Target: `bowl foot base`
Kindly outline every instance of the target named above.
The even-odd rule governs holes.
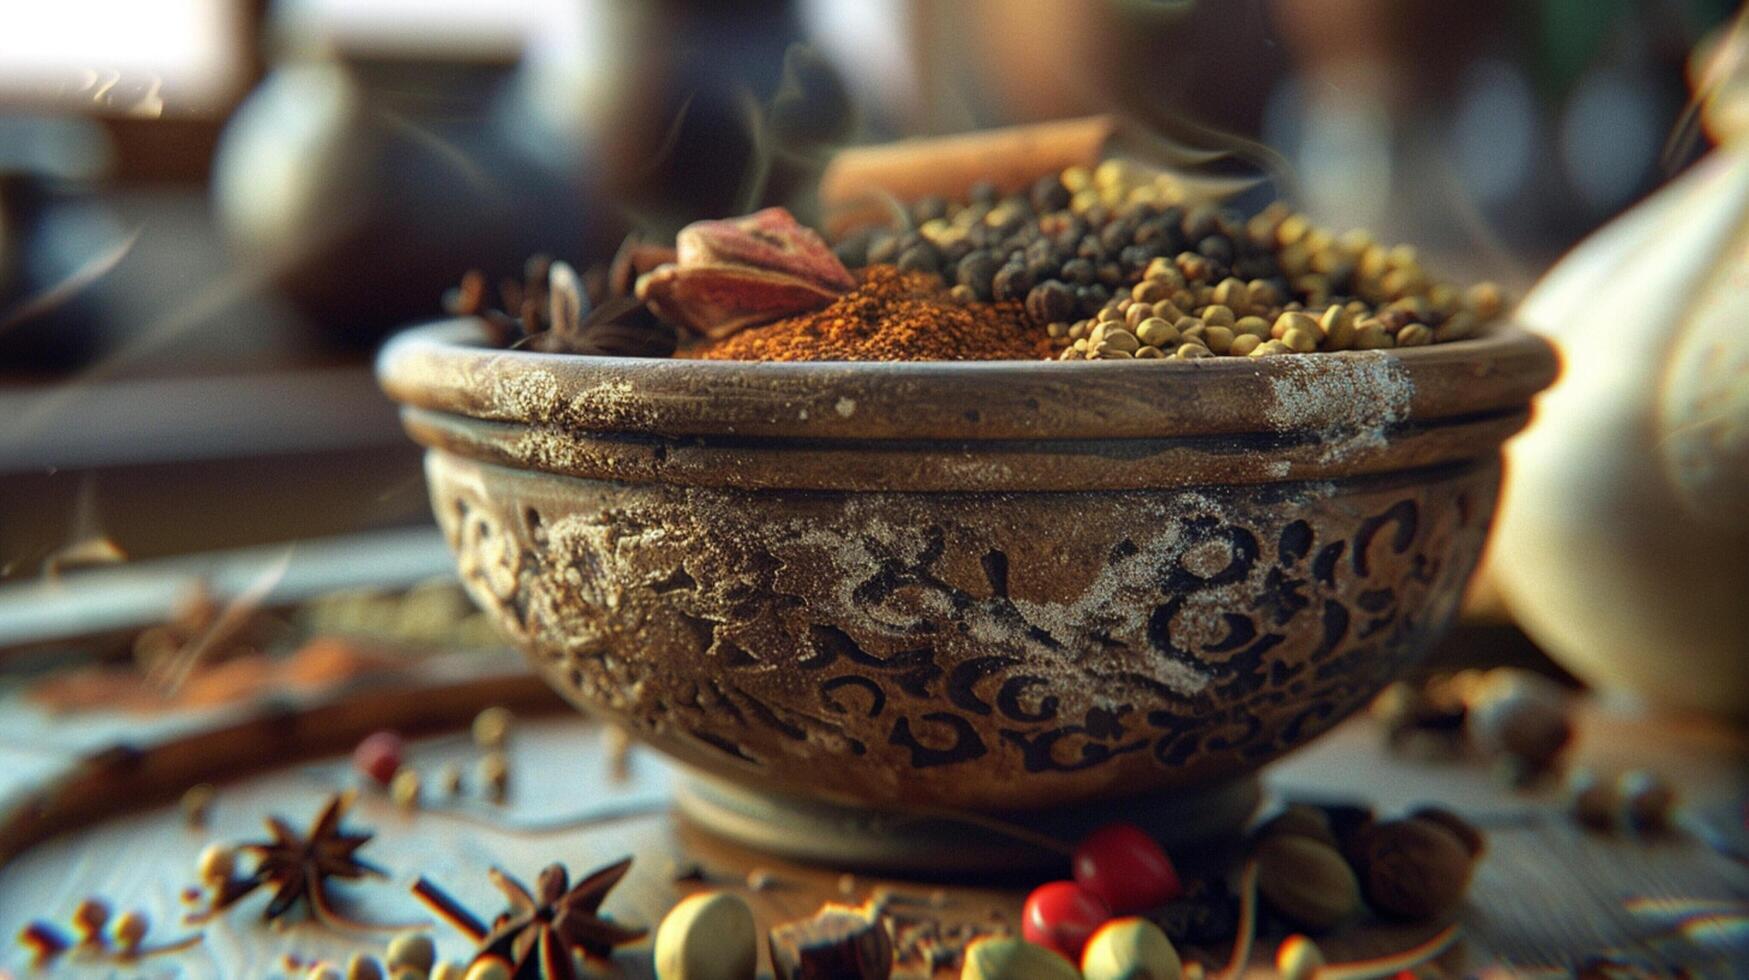
[[[1169,848],[1239,834],[1257,807],[1262,793],[1255,775],[1189,791],[1165,792],[1048,810],[980,814],[967,812],[882,810],[829,802],[785,793],[751,789],[689,772],[677,786],[675,802],[682,815],[702,830],[740,845],[794,860],[868,870],[937,874],[1067,870],[1063,850],[1102,824],[1119,820],[1135,823]]]

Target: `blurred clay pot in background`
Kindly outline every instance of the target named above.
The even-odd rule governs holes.
[[[1540,399],[1536,423],[1509,448],[1509,480],[1491,570],[1505,600],[1528,633],[1564,666],[1601,687],[1632,692],[1660,705],[1749,717],[1749,346],[1743,342],[1749,314],[1749,72],[1745,67],[1745,38],[1740,24],[1735,37],[1717,45],[1696,78],[1707,126],[1722,145],[1679,179],[1581,244],[1527,297],[1516,319],[1556,343],[1566,363],[1562,381]]]

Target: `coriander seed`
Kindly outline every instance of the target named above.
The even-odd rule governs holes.
[[[1396,346],[1401,347],[1409,347],[1429,345],[1434,342],[1434,331],[1422,323],[1410,323],[1401,328],[1396,335]]]
[[[1264,342],[1259,336],[1249,333],[1243,333],[1234,337],[1226,353],[1237,356],[1246,356],[1251,354]]]

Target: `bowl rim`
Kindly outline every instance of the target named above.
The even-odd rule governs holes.
[[[1249,433],[1319,432],[1382,412],[1386,422],[1484,418],[1519,412],[1558,375],[1557,354],[1547,340],[1511,324],[1494,325],[1475,338],[1408,349],[1334,352],[1261,358],[1216,357],[1184,361],[1090,361],[756,362],[561,354],[488,347],[485,324],[471,317],[419,324],[392,337],[377,356],[376,375],[385,392],[404,407],[487,421],[582,431],[789,438],[986,440],[1064,438],[1151,438]]]

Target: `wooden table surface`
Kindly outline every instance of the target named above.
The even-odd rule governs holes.
[[[1266,771],[1266,786],[1277,797],[1369,800],[1386,814],[1427,801],[1447,804],[1487,828],[1491,844],[1460,915],[1464,938],[1439,964],[1447,975],[1467,975],[1503,963],[1521,975],[1613,950],[1711,977],[1749,969],[1749,869],[1742,857],[1744,806],[1749,797],[1749,750],[1743,733],[1700,721],[1647,717],[1590,702],[1582,707],[1573,761],[1607,774],[1633,768],[1656,770],[1681,789],[1684,830],[1656,841],[1582,831],[1561,813],[1557,790],[1510,791],[1478,761],[1420,762],[1386,751],[1374,721],[1359,717]],[[485,919],[502,907],[484,872],[496,864],[529,881],[547,862],[564,862],[576,875],[629,854],[636,857],[630,874],[605,905],[615,919],[653,926],[679,897],[705,885],[675,877],[696,863],[710,883],[748,896],[763,927],[809,914],[824,900],[844,900],[840,869],[797,866],[715,841],[676,818],[667,805],[678,773],[653,752],[632,751],[624,775],[614,777],[609,730],[577,715],[561,714],[519,721],[511,745],[511,798],[503,808],[469,797],[405,814],[379,792],[361,792],[351,820],[378,834],[360,855],[389,869],[389,879],[339,887],[356,916],[382,922],[431,921],[408,887],[420,873],[438,882]],[[195,931],[181,923],[197,854],[208,841],[257,839],[267,812],[304,824],[329,793],[356,783],[346,758],[279,765],[220,787],[208,827],[191,830],[174,804],[153,806],[50,838],[0,867],[0,936],[12,937],[33,918],[66,923],[79,900],[97,894],[116,908],[145,910],[159,942]],[[139,962],[123,975],[157,977],[295,976],[286,959],[340,961],[357,950],[381,950],[389,935],[344,935],[311,921],[270,929],[258,919],[264,899],[254,898],[202,928],[203,940],[184,953]],[[12,701],[0,719],[0,772],[13,789],[51,779],[81,756],[126,732],[139,741],[142,725],[118,718],[52,718]],[[973,882],[908,882],[859,876],[851,886],[852,901],[883,887],[921,901],[913,911],[947,921],[1016,922],[1024,887],[988,888]],[[1401,948],[1433,931],[1431,927],[1384,927],[1374,923],[1320,941],[1327,953],[1342,957]],[[447,761],[471,767],[481,753],[461,732],[418,739],[407,760],[429,778]],[[622,950],[616,961],[620,976],[650,976],[648,944]],[[455,931],[436,923],[430,930],[445,958],[465,958],[470,947]],[[1248,976],[1269,976],[1277,935],[1260,940]],[[0,971],[27,972],[25,950],[9,941],[0,947]],[[65,975],[116,976],[113,966],[98,965]],[[747,877],[765,871],[770,885],[755,892]]]

